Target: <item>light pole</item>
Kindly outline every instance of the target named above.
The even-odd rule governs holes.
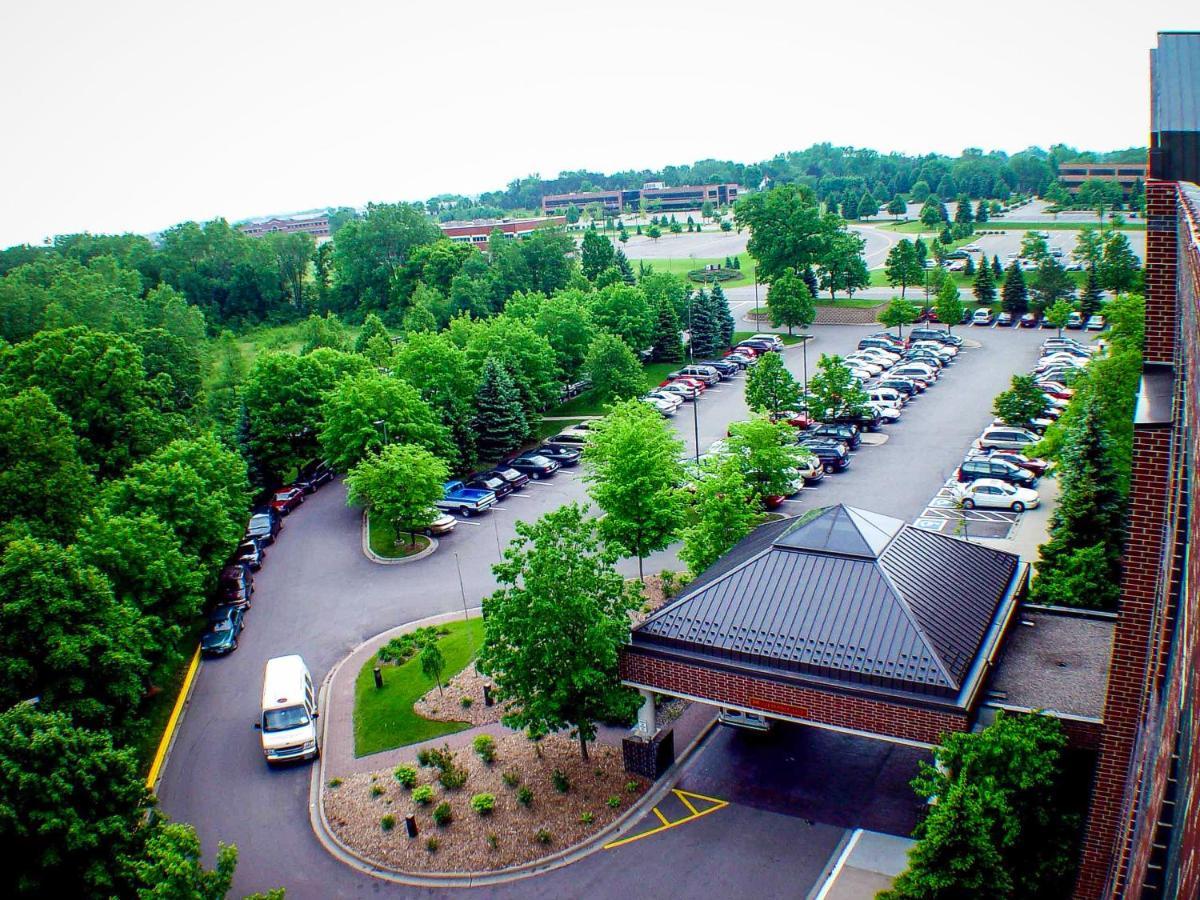
[[[373,421],[373,425],[378,429],[382,428],[384,445],[386,446],[389,442],[388,427],[386,420],[382,419]]]
[[[699,464],[699,442],[698,419],[698,408],[700,397],[700,391],[694,388],[694,394],[693,400],[694,452],[695,463]],[[688,295],[688,324],[689,335],[688,346],[689,364],[694,364],[694,355],[693,348],[694,344],[692,328],[692,320],[693,298],[692,292],[689,288]]]
[[[755,325],[757,328],[760,324],[759,299],[759,284],[757,278],[757,273],[756,271],[754,280],[755,298]]]

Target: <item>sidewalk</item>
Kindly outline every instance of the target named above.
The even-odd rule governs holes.
[[[856,830],[843,850],[829,876],[813,900],[872,900],[877,892],[889,889],[895,877],[907,868],[907,853],[916,841],[905,838],[876,832]]]
[[[972,541],[1019,555],[1023,561],[1033,564],[1040,559],[1039,547],[1048,540],[1050,520],[1058,504],[1060,491],[1060,483],[1058,477],[1045,477],[1039,480],[1037,488],[1041,501],[1037,508],[1022,513],[1015,527],[1007,538],[971,538]]]

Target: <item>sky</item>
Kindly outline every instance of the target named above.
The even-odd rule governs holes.
[[[329,206],[425,199],[439,193],[477,194],[527,174],[653,168],[711,157],[752,162],[824,141],[890,151],[957,154],[965,147],[1014,151],[1058,142],[1104,151],[1147,142],[1148,51],[1158,30],[1200,30],[1200,6],[1195,0],[962,2],[866,0],[715,3],[703,0],[459,2],[247,1],[8,3],[0,5],[0,247],[78,231],[145,233],[191,219],[239,218]]]

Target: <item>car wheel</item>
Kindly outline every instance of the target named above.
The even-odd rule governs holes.
[[[833,474],[835,471],[835,467],[830,463],[825,463],[823,466],[824,472],[827,474]]]
[[[232,643],[230,648],[230,652],[236,651],[238,647],[238,641],[236,638]]]
[[[1025,509],[1024,504],[1018,501],[1013,503],[1011,507],[1012,511],[1016,513],[1022,513]]]
[[[969,510],[975,508],[975,502],[970,498],[964,498],[962,501],[962,507]]]
[[[474,512],[469,508],[465,507],[460,509],[461,512],[464,518],[470,518]]]
[[[531,472],[529,477],[533,480],[540,480],[541,474],[537,472]]]

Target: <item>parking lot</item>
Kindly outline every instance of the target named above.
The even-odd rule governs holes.
[[[256,721],[263,663],[270,657],[300,652],[318,681],[357,643],[399,623],[475,605],[496,586],[490,570],[519,519],[532,520],[561,504],[586,498],[581,469],[575,468],[533,484],[479,518],[460,523],[432,556],[411,564],[387,567],[369,562],[361,551],[361,515],[347,506],[340,481],[324,487],[284,521],[286,525],[256,578],[256,593],[239,649],[228,657],[204,662],[161,784],[160,801],[165,813],[196,825],[210,859],[219,840],[236,843],[241,851],[235,889],[244,893],[284,884],[292,897],[364,896],[399,890],[366,879],[323,854],[307,821],[309,768],[267,770],[251,723]],[[941,380],[908,406],[899,422],[882,429],[887,442],[861,447],[846,472],[829,476],[780,510],[788,515],[839,501],[912,521],[955,470],[967,446],[991,419],[990,399],[1007,385],[1012,374],[1030,370],[1046,332],[1035,330],[957,328],[958,332],[980,346],[964,349]],[[688,403],[670,423],[691,452],[694,426],[699,428],[701,450],[724,435],[730,423],[746,417],[743,375],[704,396],[694,410]],[[807,352],[810,375],[821,353],[849,353],[874,326],[831,326],[818,328]],[[697,851],[690,878],[718,880],[725,856]],[[610,866],[586,874],[591,886],[615,885],[624,875]],[[673,548],[651,557],[645,569],[681,568]],[[786,366],[800,378],[804,356],[799,346],[784,351]],[[715,827],[725,810],[674,832]],[[638,877],[673,883],[669,865]],[[632,576],[636,562],[625,560],[621,568]]]

